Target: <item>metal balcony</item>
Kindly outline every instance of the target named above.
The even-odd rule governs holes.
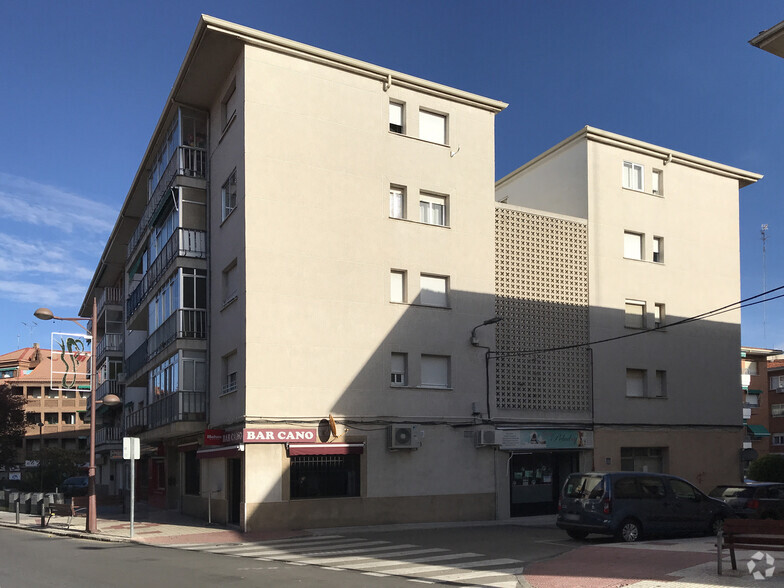
[[[123,435],[123,431],[121,427],[104,427],[96,430],[96,448],[97,448],[103,445],[118,445],[122,443]]]
[[[124,385],[117,382],[117,380],[106,380],[99,385],[96,392],[96,400],[100,401],[108,394],[112,394],[116,395],[122,399],[124,391]]]
[[[177,391],[168,394],[151,404],[126,415],[125,420],[125,428],[127,433],[136,433],[146,430],[150,430],[177,422],[197,422],[206,420],[206,392],[197,392]]]
[[[111,305],[122,306],[123,302],[122,292],[122,288],[106,287],[98,298],[97,303],[97,313],[99,316],[107,305]]]
[[[147,343],[147,357],[148,361],[177,339],[206,339],[207,310],[193,310],[181,309],[176,311],[157,329],[149,337]]]
[[[96,347],[97,359],[98,364],[100,364],[101,360],[107,352],[117,352],[121,353],[123,351],[124,343],[124,335],[121,333],[107,333],[102,336]]]
[[[167,242],[161,252],[150,265],[147,271],[131,293],[126,302],[127,320],[129,320],[140,306],[146,296],[155,286],[171,263],[178,257],[201,259],[206,259],[207,251],[207,240],[206,231],[201,230],[178,228]]]
[[[136,248],[157,214],[164,199],[168,195],[175,178],[181,176],[195,178],[206,178],[207,160],[206,150],[194,147],[179,146],[170,160],[150,198],[139,223],[127,246],[127,261],[130,262]]]

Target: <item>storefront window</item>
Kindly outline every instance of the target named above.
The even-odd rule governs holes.
[[[290,495],[292,499],[303,498],[352,497],[360,495],[360,455],[327,455],[295,456],[291,457],[290,476]]]

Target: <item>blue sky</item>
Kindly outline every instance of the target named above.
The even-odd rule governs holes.
[[[46,305],[63,317],[75,315],[191,39],[201,12],[509,103],[510,107],[496,118],[496,178],[501,177],[583,127],[589,125],[765,175],[763,181],[742,190],[740,219],[742,294],[744,298],[784,284],[784,262],[780,253],[784,236],[784,106],[784,61],[750,46],[747,40],[784,19],[781,0],[662,0],[643,2],[607,0],[444,1],[422,0],[266,1],[149,1],[119,2],[5,1],[0,22],[0,110],[3,114],[0,153],[0,302],[3,318],[0,334],[0,354],[37,341],[47,347],[53,325],[34,320],[32,311]],[[784,317],[781,300],[743,310],[743,345],[784,348]],[[761,223],[769,225],[764,279],[760,232]],[[55,330],[71,330],[63,322]]]

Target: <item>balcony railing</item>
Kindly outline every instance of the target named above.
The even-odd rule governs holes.
[[[106,287],[98,298],[97,303],[97,312],[99,316],[106,305],[123,305],[122,291],[121,288],[111,287]]]
[[[153,429],[176,422],[199,421],[204,421],[206,417],[206,392],[196,392],[176,391],[168,394],[151,404],[126,415],[125,425],[127,432],[136,432]]]
[[[121,427],[104,427],[96,430],[96,447],[97,447],[103,444],[117,444],[122,443],[123,435],[123,431]]]
[[[110,351],[119,352],[123,352],[124,336],[122,333],[105,333],[96,347],[96,351],[99,363],[105,353]]]
[[[96,392],[96,399],[100,401],[108,394],[113,394],[123,398],[124,385],[117,382],[117,380],[106,380],[99,385]]]
[[[179,146],[170,160],[150,198],[139,223],[127,246],[127,260],[129,261],[141,239],[157,213],[163,199],[169,195],[169,190],[173,181],[176,176],[182,176],[198,178],[205,178],[207,165],[206,150],[194,147]]]
[[[165,244],[163,249],[153,262],[126,301],[127,319],[131,318],[149,292],[154,287],[165,271],[175,258],[182,257],[202,259],[206,258],[206,231],[191,229],[178,228]]]
[[[193,310],[181,309],[176,311],[157,329],[148,337],[147,350],[147,362],[176,339],[201,339],[206,338],[207,310]]]

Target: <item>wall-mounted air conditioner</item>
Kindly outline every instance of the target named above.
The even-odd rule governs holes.
[[[502,441],[503,432],[495,429],[486,429],[477,431],[476,445],[480,447],[485,446],[500,446]]]
[[[393,450],[404,449],[416,449],[420,447],[421,441],[417,425],[409,424],[391,424],[388,429],[388,448]]]

